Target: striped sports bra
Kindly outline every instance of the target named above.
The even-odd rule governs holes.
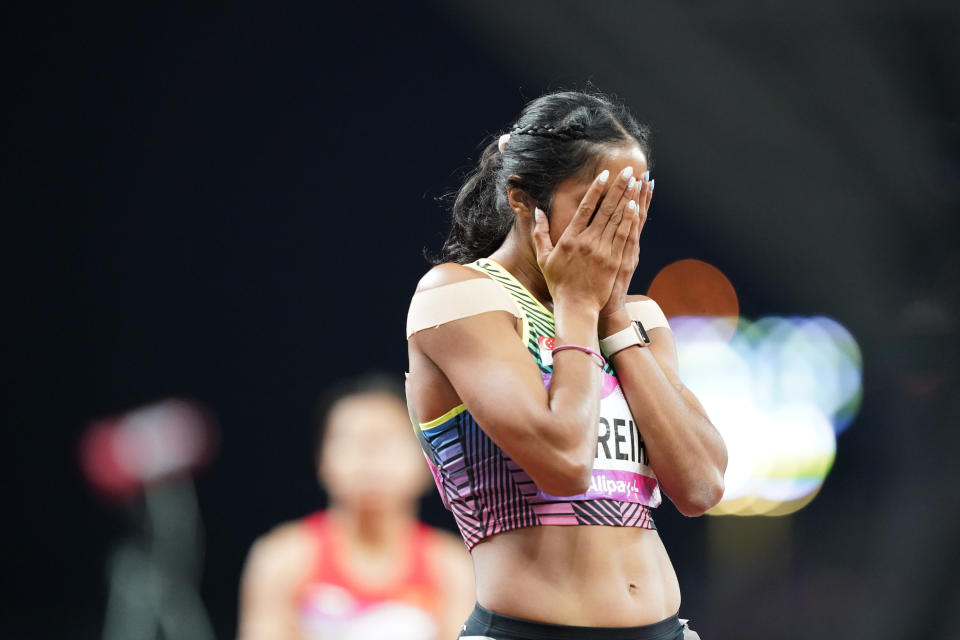
[[[623,526],[655,529],[650,508],[658,506],[661,500],[657,479],[649,463],[642,437],[624,397],[614,370],[608,362],[603,372],[597,449],[590,486],[584,494],[568,497],[551,496],[540,489],[523,469],[490,439],[463,404],[455,407],[436,419],[419,425],[418,436],[444,504],[453,514],[467,547],[471,549],[489,536],[516,528],[544,525],[590,525]],[[485,273],[506,291],[516,304],[521,317],[524,343],[539,367],[545,385],[548,389],[553,374],[552,351],[555,332],[553,315],[503,267],[493,260],[481,259],[466,266]]]

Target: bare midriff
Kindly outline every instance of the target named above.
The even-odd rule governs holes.
[[[576,626],[621,627],[640,626],[658,622],[679,612],[681,598],[677,577],[657,531],[632,527],[594,526],[538,526],[512,530],[492,536],[472,549],[479,605],[498,613],[541,622]]]

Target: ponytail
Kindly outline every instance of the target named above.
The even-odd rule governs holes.
[[[503,157],[495,139],[484,149],[477,167],[469,176],[456,194],[452,209],[452,227],[436,263],[447,262],[468,263],[487,256],[498,248],[505,238],[514,222],[514,215],[506,199],[506,186],[501,175]]]

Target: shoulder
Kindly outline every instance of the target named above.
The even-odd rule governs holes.
[[[411,299],[407,317],[406,334],[408,338],[425,329],[436,328],[450,322],[486,313],[503,311],[520,318],[520,311],[516,303],[506,291],[486,274],[466,266],[452,263],[444,263],[433,268],[421,279]]]
[[[317,549],[316,537],[311,535],[303,520],[280,524],[256,540],[251,547],[247,561],[247,572],[253,574],[294,575],[304,572]]]
[[[478,279],[489,278],[486,274],[466,266],[455,263],[443,263],[435,266],[428,271],[419,281],[416,288],[416,292],[422,292],[442,286],[474,279]]]
[[[240,588],[240,602],[238,626],[238,637],[247,639],[251,638],[280,637],[291,622],[295,611],[291,606],[296,599],[300,588],[315,566],[310,543],[312,536],[301,520],[279,525],[256,540],[252,546],[244,567]]]

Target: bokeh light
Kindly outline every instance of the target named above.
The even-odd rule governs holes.
[[[862,396],[862,359],[859,347],[850,332],[835,320],[825,317],[764,317],[752,322],[739,316],[739,301],[733,285],[720,269],[701,260],[685,259],[669,264],[656,275],[647,294],[658,302],[671,323],[676,340],[681,376],[685,384],[697,395],[724,439],[729,453],[723,500],[709,513],[716,515],[784,515],[802,508],[816,496],[834,462],[837,436],[848,427],[860,407]]]
[[[804,507],[817,494],[834,462],[837,435],[848,427],[860,405],[862,358],[852,334],[834,320],[824,317],[802,318],[765,317],[753,322],[739,317],[734,334],[728,336],[729,319],[698,316],[677,316],[670,319],[677,344],[681,375],[686,385],[697,395],[726,442],[729,457],[723,499],[710,513],[714,515],[785,515]]]
[[[81,469],[93,488],[107,498],[125,499],[138,494],[145,488],[200,468],[207,464],[213,456],[217,441],[216,424],[209,409],[194,401],[174,398],[139,408],[124,414],[94,421],[82,436],[79,448]]]
[[[659,271],[649,287],[648,295],[656,300],[668,318],[678,316],[700,316],[716,319],[715,329],[729,338],[735,332],[739,313],[739,304],[736,292],[730,280],[715,266],[697,259],[684,259],[672,263]]]

